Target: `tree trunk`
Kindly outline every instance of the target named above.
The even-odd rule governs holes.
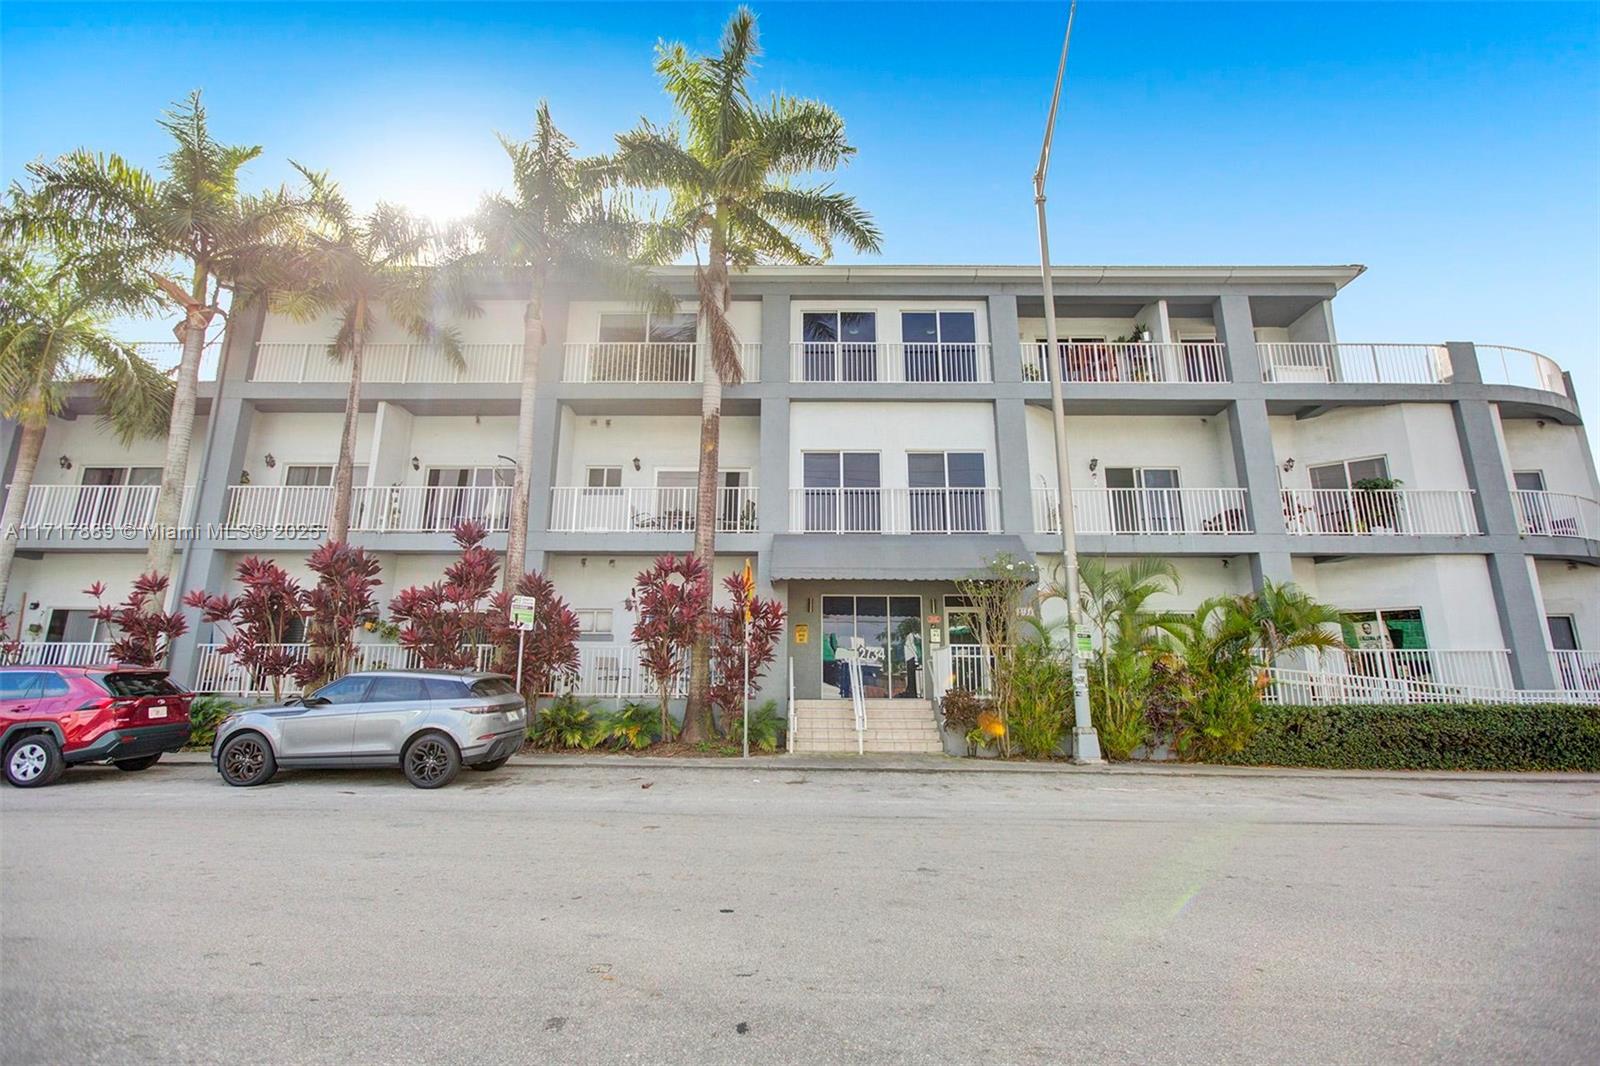
[[[145,569],[161,576],[171,577],[193,437],[199,365],[204,349],[207,330],[215,308],[199,307],[188,311],[183,328],[182,351],[171,408],[166,454],[154,508]]]
[[[534,281],[525,311],[522,365],[513,490],[510,506],[503,585],[504,591],[511,593],[526,569],[531,473],[535,444],[534,407],[537,387],[536,374],[544,338],[542,315],[542,281]]]
[[[338,460],[334,471],[332,507],[328,522],[328,540],[335,542],[348,541],[353,483],[354,454],[360,408],[360,398],[366,326],[366,307],[364,301],[357,304],[349,362],[350,374]]]
[[[47,421],[27,419],[21,423],[18,456],[13,478],[7,493],[3,514],[0,518],[0,612],[3,612],[12,567],[28,498],[33,482],[47,427]],[[21,639],[21,612],[16,638]]]
[[[722,379],[716,360],[708,356],[703,359],[702,418],[697,488],[694,555],[702,564],[711,587],[703,608],[701,628],[691,648],[689,685],[683,732],[684,742],[695,743],[707,738],[710,730],[709,709],[711,631],[716,585],[714,572],[717,507],[719,496],[720,460],[720,411],[722,399]],[[710,267],[715,273],[711,284],[713,296],[724,315],[729,308],[730,294],[725,261],[714,261]],[[713,248],[714,259],[719,253]]]

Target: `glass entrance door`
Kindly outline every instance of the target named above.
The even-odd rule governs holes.
[[[823,596],[820,650],[823,698],[850,698],[852,693],[849,663],[859,660],[862,695],[868,699],[901,698],[922,698],[922,676],[923,636],[921,628],[921,598],[916,596]]]

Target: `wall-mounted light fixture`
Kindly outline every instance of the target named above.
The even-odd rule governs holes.
[[[276,457],[270,452],[264,456],[264,464],[268,469],[272,469],[276,467],[277,463]]]
[[[413,456],[411,459],[411,468],[415,471],[420,470],[420,462],[419,457]]]
[[[65,453],[58,458],[58,464],[61,469],[68,470],[72,469],[73,465],[69,457]]]
[[[586,568],[588,563],[587,557],[580,557],[580,568]]]
[[[632,464],[633,468],[636,472],[641,470],[641,460],[637,457],[632,458]]]
[[[251,480],[250,475],[248,470],[242,470],[240,477],[240,484],[246,485],[250,484]]]
[[[1284,472],[1288,472],[1293,470],[1295,465],[1295,460],[1291,457],[1284,460],[1281,467]]]
[[[1089,462],[1088,468],[1091,473],[1095,472],[1098,469],[1099,461],[1097,457],[1095,458],[1091,458]]]

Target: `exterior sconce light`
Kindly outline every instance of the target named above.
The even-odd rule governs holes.
[[[580,557],[580,568],[586,568],[588,563],[587,557]]]
[[[1091,473],[1093,473],[1097,470],[1099,463],[1098,458],[1092,458],[1089,462],[1088,468]]]
[[[264,457],[264,464],[268,469],[272,469],[276,467],[277,461],[274,455],[269,452]]]
[[[413,456],[411,459],[411,468],[415,471],[420,470],[420,462],[419,457]]]
[[[637,472],[641,470],[641,461],[638,457],[634,457],[632,460],[633,469]]]
[[[1295,460],[1291,457],[1285,460],[1281,465],[1282,471],[1287,472],[1292,471],[1295,465]]]
[[[59,467],[64,470],[68,470],[72,469],[73,465],[69,457],[65,453],[59,457],[58,462]]]
[[[247,485],[251,483],[250,475],[248,470],[242,470],[240,476],[240,484]]]

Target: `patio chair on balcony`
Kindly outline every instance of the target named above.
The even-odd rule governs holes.
[[[1243,508],[1236,507],[1226,509],[1202,523],[1203,531],[1209,533],[1241,533],[1248,532],[1248,519]]]

